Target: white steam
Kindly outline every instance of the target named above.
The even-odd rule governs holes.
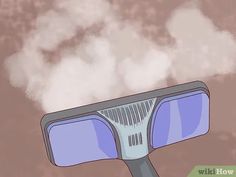
[[[9,72],[10,80],[13,86],[25,89],[28,96],[32,99],[40,103],[45,112],[49,112],[64,109],[121,96],[121,95],[139,92],[165,85],[165,82],[168,77],[172,77],[180,82],[206,78],[218,74],[225,74],[235,72],[236,43],[230,33],[226,32],[218,31],[211,21],[204,16],[198,9],[178,9],[167,22],[167,29],[176,42],[173,46],[160,46],[144,37],[135,26],[122,21],[112,8],[112,6],[107,0],[69,0],[65,1],[57,0],[53,9],[38,17],[36,21],[35,27],[24,41],[24,45],[21,51],[13,55],[6,60],[6,67]],[[85,36],[80,40],[78,44],[71,47],[65,47],[59,51],[58,60],[54,63],[50,62],[45,52],[57,51],[59,46],[66,41],[75,38],[80,30],[86,31]],[[95,34],[87,30],[97,25],[103,27]]]
[[[222,31],[218,31],[214,24],[202,14],[199,10],[195,9],[180,9],[174,13],[172,18],[168,21],[167,26],[168,31],[173,37],[176,41],[176,46],[170,52],[172,59],[173,57],[172,73],[175,79],[179,81],[186,81],[194,79],[209,77],[218,74],[227,74],[231,73],[235,71],[236,59],[236,44],[233,37],[230,32]]]

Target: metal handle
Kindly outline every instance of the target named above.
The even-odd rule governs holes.
[[[125,162],[129,169],[133,177],[159,177],[159,176],[153,166],[148,156],[146,156],[144,157],[139,159],[131,160],[125,160]]]

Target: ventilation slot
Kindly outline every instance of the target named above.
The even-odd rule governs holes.
[[[150,111],[152,111],[153,106],[154,106],[156,98],[152,99],[143,101],[116,107],[99,111],[98,112],[107,118],[117,123],[119,123],[123,125],[134,125],[139,123],[143,121]]]
[[[128,142],[130,147],[133,146],[134,146],[138,145],[143,144],[142,135],[141,131],[140,133],[136,134],[138,133],[128,136]]]

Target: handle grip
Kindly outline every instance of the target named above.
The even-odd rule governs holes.
[[[159,176],[153,166],[148,156],[146,156],[144,157],[139,159],[131,160],[125,160],[125,162],[129,169],[133,177],[159,177]]]

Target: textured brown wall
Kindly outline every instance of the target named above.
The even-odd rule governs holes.
[[[23,38],[32,27],[31,24],[37,15],[50,8],[50,2],[45,0],[0,0],[0,177],[96,177],[130,177],[129,171],[122,161],[117,160],[113,161],[104,161],[91,163],[64,169],[52,166],[46,156],[39,123],[43,113],[37,105],[26,98],[22,90],[17,89],[10,86],[6,73],[3,66],[4,59],[19,49]],[[236,165],[236,111],[235,106],[236,92],[236,75],[227,75],[210,78],[207,83],[211,92],[211,130],[208,135],[180,143],[157,150],[150,155],[152,161],[160,176],[167,177],[186,176],[189,171],[196,165],[205,164]],[[153,33],[151,38],[164,42],[160,36],[168,36],[164,28],[165,21],[173,10],[184,2],[184,0],[178,0],[174,1],[168,0],[149,0],[145,1],[129,0],[112,0],[119,5],[123,18],[143,23],[163,26],[160,30]],[[236,38],[236,25],[235,21],[236,17],[236,1],[232,0],[225,1],[223,0],[205,0],[199,2],[204,14],[211,18],[216,26],[220,29],[224,29],[230,31]],[[145,19],[145,9],[152,5],[156,9],[156,13],[153,18]],[[137,4],[137,12],[131,16],[129,13],[129,8]]]

